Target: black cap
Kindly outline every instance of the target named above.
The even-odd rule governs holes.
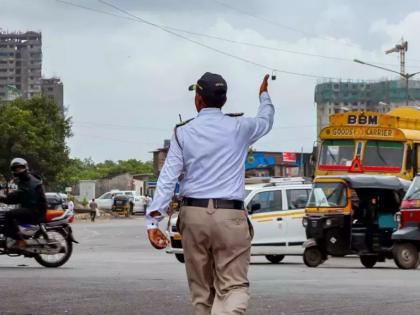
[[[189,90],[191,91],[195,90],[198,94],[208,96],[225,97],[227,90],[227,84],[221,75],[207,72],[196,82],[198,83],[189,86]]]

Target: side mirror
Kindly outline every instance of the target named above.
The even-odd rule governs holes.
[[[251,204],[251,207],[248,207],[248,213],[251,214],[256,211],[261,209],[261,204],[259,203],[255,203]]]

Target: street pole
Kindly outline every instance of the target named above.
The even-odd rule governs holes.
[[[400,72],[390,69],[372,64],[356,59],[353,60],[353,61],[360,64],[376,68],[389,72],[395,73],[399,75],[406,80],[406,106],[408,106],[409,102],[409,79],[420,73],[420,72],[410,73],[412,74]]]

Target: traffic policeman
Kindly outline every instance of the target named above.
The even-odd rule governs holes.
[[[247,275],[250,258],[251,241],[253,232],[243,205],[244,193],[245,162],[249,146],[271,130],[274,117],[274,109],[267,90],[269,75],[265,76],[260,88],[260,104],[256,117],[248,118],[238,114],[224,114],[221,110],[226,101],[227,84],[221,75],[206,72],[190,89],[195,90],[195,104],[198,114],[195,118],[176,127],[165,163],[159,177],[153,202],[147,210],[148,234],[151,244],[158,249],[164,249],[169,242],[157,226],[165,215],[179,177],[183,174],[180,184],[180,194],[183,198],[178,221],[184,251],[187,276],[195,314],[245,314],[249,297],[249,283]]]

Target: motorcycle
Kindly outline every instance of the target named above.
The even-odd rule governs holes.
[[[25,224],[19,225],[19,231],[26,243],[25,248],[21,249],[8,246],[9,239],[4,235],[5,219],[5,213],[11,209],[8,207],[0,208],[0,255],[7,255],[11,257],[23,256],[29,258],[33,258],[41,265],[45,267],[55,268],[63,265],[68,261],[72,254],[73,247],[73,243],[78,243],[74,238],[70,224],[74,218],[74,213],[70,210],[48,210],[44,222],[35,225],[29,224]]]

